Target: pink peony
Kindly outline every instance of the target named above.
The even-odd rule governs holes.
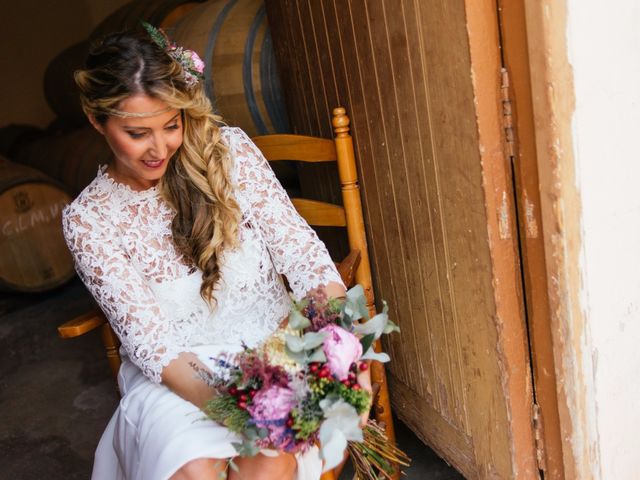
[[[251,404],[247,408],[253,420],[257,426],[266,428],[270,432],[268,437],[274,447],[284,449],[291,440],[286,434],[286,421],[292,408],[295,406],[295,394],[290,388],[274,385],[266,389],[260,390],[254,397]]]
[[[343,380],[347,378],[351,364],[357,361],[362,355],[362,347],[360,341],[356,336],[344,329],[334,324],[330,324],[319,331],[328,333],[323,343],[323,350],[326,357],[329,369],[339,380]]]

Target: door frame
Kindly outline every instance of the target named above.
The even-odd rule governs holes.
[[[564,479],[563,453],[558,404],[557,381],[553,348],[553,337],[549,296],[544,234],[547,230],[543,225],[536,139],[536,126],[534,122],[529,44],[524,0],[497,0],[501,34],[503,64],[508,74],[510,106],[513,127],[514,157],[513,162],[514,184],[518,215],[518,223],[527,323],[531,356],[535,403],[534,428],[540,467],[544,469],[546,479]]]
[[[598,437],[595,422],[597,408],[592,390],[594,363],[588,343],[587,319],[583,307],[582,279],[580,270],[582,250],[581,219],[581,203],[576,181],[574,150],[572,135],[572,121],[575,104],[573,74],[567,51],[567,0],[518,0],[524,4],[530,69],[532,108],[535,132],[536,160],[539,177],[540,200],[549,304],[549,320],[555,366],[559,428],[561,436],[564,478],[599,478],[600,462],[597,445]]]
[[[506,364],[504,392],[511,415],[513,468],[517,478],[530,478],[529,472],[542,468],[546,479],[590,478],[589,455],[593,442],[585,442],[582,451],[574,451],[572,437],[576,427],[585,438],[594,438],[576,424],[585,423],[577,412],[588,407],[583,383],[584,373],[573,362],[584,350],[579,336],[585,321],[579,307],[580,278],[577,269],[580,243],[568,239],[579,239],[579,202],[574,180],[572,155],[559,155],[552,145],[567,145],[566,152],[572,152],[570,130],[573,98],[558,102],[546,85],[563,80],[562,85],[573,91],[564,35],[566,15],[564,2],[529,0],[466,0],[467,22],[475,89],[478,93],[478,127],[481,145],[490,152],[497,146],[495,135],[495,106],[490,103],[499,97],[495,88],[504,87],[504,81],[495,77],[501,66],[496,64],[495,42],[500,50],[501,63],[507,70],[514,152],[512,164],[500,170],[500,161],[488,153],[482,154],[489,182],[485,187],[491,242],[503,237],[510,227],[519,235],[518,253],[514,259],[501,249],[502,258],[494,258],[494,279],[505,278],[515,269],[521,272],[521,290],[515,295],[497,283],[495,295],[503,325],[507,327],[509,315],[514,323],[501,334],[500,342]],[[514,302],[519,302],[531,368],[516,372],[522,353],[519,343],[521,339],[515,312],[518,306]],[[551,46],[562,61],[560,65],[551,62],[547,53]],[[502,131],[502,152],[509,151],[507,133]],[[562,199],[569,201],[566,212],[560,211],[559,204]],[[566,343],[565,334],[573,328],[571,342]],[[537,464],[534,470],[531,464],[531,447]],[[513,174],[511,186],[506,177],[511,167]],[[556,279],[565,279],[564,287],[557,285]],[[554,14],[543,13],[553,5]],[[493,30],[493,22],[498,22],[498,33]],[[511,351],[505,349],[510,343]]]

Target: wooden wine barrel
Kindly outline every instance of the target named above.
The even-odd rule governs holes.
[[[56,148],[54,148],[58,143],[63,135],[58,134],[44,137],[25,145],[16,152],[12,159],[16,162],[28,167],[34,168],[50,177],[54,179],[59,180],[61,173],[64,156],[56,154]]]
[[[89,38],[92,41],[98,40],[102,37],[113,32],[135,29],[139,27],[140,20],[144,20],[155,26],[159,26],[166,29],[170,27],[181,17],[197,6],[202,0],[197,1],[179,0],[133,0],[118,9],[106,18],[94,29]]]
[[[179,20],[169,32],[177,44],[196,50],[205,63],[205,87],[215,109],[230,124],[241,127],[251,136],[272,133],[281,133],[289,131],[284,99],[278,76],[263,0],[210,0],[194,9]]]
[[[64,119],[70,126],[80,126],[88,123],[80,104],[77,87],[73,78],[73,72],[82,67],[88,55],[90,41],[82,41],[67,48],[57,55],[48,65],[44,73],[43,84],[45,98],[51,108],[58,117]]]
[[[46,136],[46,132],[42,129],[35,126],[24,124],[10,124],[0,128],[0,155],[3,155],[9,158],[13,158],[22,147],[42,137]]]
[[[22,149],[16,159],[20,163],[38,170],[61,182],[74,195],[80,192],[95,177],[100,164],[108,163],[113,155],[103,136],[92,127],[85,127],[73,131],[43,138]]]
[[[64,242],[61,223],[61,211],[71,200],[70,196],[53,181],[38,171],[1,159],[0,164],[0,289],[25,292],[41,292],[57,287],[72,278],[74,274],[73,260]]]
[[[89,39],[70,46],[57,55],[48,65],[44,75],[44,87],[45,97],[52,110],[69,125],[77,127],[87,124],[86,118],[81,108],[78,96],[77,88],[73,79],[73,72],[83,66],[91,44],[107,34],[117,31],[121,31],[138,27],[141,19],[148,21],[154,25],[159,25],[165,28],[171,27],[179,18],[195,7],[202,1],[172,0],[134,0],[118,9],[99,24],[92,33]]]

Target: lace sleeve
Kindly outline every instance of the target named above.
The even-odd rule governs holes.
[[[88,216],[70,206],[63,213],[63,229],[66,242],[74,258],[76,271],[105,314],[130,359],[154,382],[160,383],[163,368],[184,349],[178,347],[177,336],[158,306],[153,292],[133,266],[125,251],[119,244],[117,230],[107,222],[100,219],[99,214]]]
[[[240,191],[239,202],[244,211],[249,211],[265,239],[277,272],[285,275],[295,296],[301,298],[311,289],[321,284],[326,284],[332,281],[344,285],[324,244],[317,236],[315,232],[298,213],[261,152],[244,132],[236,127],[230,130],[230,136],[228,144],[236,166],[236,181]]]

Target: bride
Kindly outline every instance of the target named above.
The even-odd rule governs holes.
[[[205,369],[207,360],[215,352],[235,350],[241,345],[256,346],[276,330],[288,315],[290,300],[280,274],[285,275],[295,296],[301,297],[319,284],[327,284],[329,296],[343,296],[346,290],[323,244],[296,211],[263,156],[241,129],[220,126],[202,87],[202,63],[194,52],[131,32],[107,36],[88,56],[86,67],[75,74],[84,110],[93,126],[102,134],[113,152],[113,162],[100,168],[95,179],[63,213],[64,234],[81,278],[104,312],[122,343],[123,363],[118,377],[122,398],[101,439],[96,452],[92,478],[108,480],[216,479],[228,472],[228,479],[319,479],[322,465],[316,449],[299,456],[266,451],[254,457],[233,459],[240,471],[227,470],[227,460],[237,455],[231,443],[237,440],[226,428],[204,418],[200,409],[214,393],[194,373],[193,364]]]

